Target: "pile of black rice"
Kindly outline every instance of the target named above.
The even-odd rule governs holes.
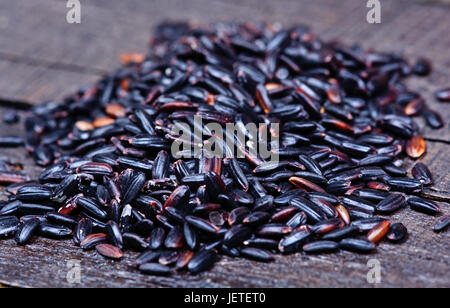
[[[349,48],[336,42],[323,42],[301,25],[281,30],[277,25],[221,23],[201,28],[180,24],[163,24],[157,28],[149,55],[129,53],[120,56],[124,66],[92,86],[85,87],[62,101],[35,107],[26,121],[27,138],[24,143],[37,164],[46,168],[36,181],[28,181],[25,175],[9,170],[1,170],[0,181],[8,184],[9,200],[0,205],[0,237],[15,237],[18,244],[25,245],[36,235],[56,239],[73,238],[73,243],[86,250],[95,249],[106,258],[121,259],[123,249],[143,252],[134,263],[141,272],[160,275],[186,269],[194,274],[210,268],[220,255],[249,258],[259,261],[272,261],[275,253],[328,253],[344,250],[371,254],[379,241],[404,242],[408,232],[402,223],[389,220],[390,214],[405,208],[437,216],[435,232],[446,230],[450,222],[449,216],[442,216],[438,204],[420,197],[424,188],[433,184],[432,174],[424,164],[416,163],[409,178],[402,165],[406,155],[416,160],[425,154],[427,145],[412,117],[423,116],[429,126],[438,129],[444,125],[438,113],[427,107],[424,99],[401,82],[410,75],[427,76],[431,70],[430,62],[422,58],[413,66],[397,54],[367,52],[358,47]],[[234,144],[245,154],[245,158],[205,156],[176,159],[171,151],[172,144],[182,138],[171,130],[178,123],[185,123],[194,130],[194,116],[202,116],[202,136],[192,136],[188,143],[206,143],[215,134],[204,125],[211,123],[234,123],[245,138],[259,141]],[[250,150],[265,141],[259,131],[256,137],[245,126],[250,123],[265,123],[272,137],[279,137],[279,148],[268,148],[279,156],[280,162],[267,161]],[[4,139],[2,145],[18,145],[21,141]],[[278,123],[281,131],[270,130],[272,123]],[[226,147],[226,143],[217,139],[217,146]]]

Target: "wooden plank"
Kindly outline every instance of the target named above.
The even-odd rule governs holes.
[[[145,50],[150,26],[168,17],[177,21],[189,17],[203,22],[219,19],[258,20],[267,18],[272,21],[282,20],[287,24],[300,21],[311,25],[313,30],[328,39],[341,38],[348,43],[361,42],[365,48],[374,47],[378,50],[398,50],[415,59],[423,54],[434,60],[437,69],[429,79],[411,79],[408,83],[412,88],[416,88],[448,119],[448,106],[433,102],[431,94],[435,89],[447,85],[449,78],[448,69],[450,61],[447,51],[450,45],[447,31],[449,23],[445,18],[449,8],[438,6],[420,6],[403,1],[383,2],[383,24],[374,26],[365,22],[365,1],[333,1],[329,0],[307,1],[247,1],[243,4],[235,0],[226,3],[214,1],[157,1],[145,2],[137,1],[97,0],[86,5],[86,22],[78,28],[65,24],[65,7],[55,1],[36,3],[30,1],[19,0],[7,5],[0,2],[0,12],[8,12],[8,16],[17,17],[18,21],[11,20],[7,29],[0,29],[2,40],[0,52],[26,59],[37,59],[34,65],[0,60],[0,70],[9,73],[0,75],[0,93],[8,93],[8,97],[36,102],[59,98],[96,79],[91,73],[74,73],[58,69],[48,70],[48,62],[110,70],[117,65],[116,57],[119,52],[129,50]],[[84,252],[72,246],[70,242],[57,242],[39,239],[26,248],[18,247],[10,240],[0,244],[0,284],[15,286],[53,287],[72,286],[67,280],[67,260],[81,260],[81,286],[88,287],[156,287],[312,287],[339,286],[351,287],[372,286],[366,281],[368,259],[376,258],[382,265],[382,286],[421,287],[449,287],[448,271],[450,260],[448,254],[450,247],[449,233],[435,234],[431,231],[434,219],[405,209],[391,217],[396,221],[403,221],[411,233],[408,243],[399,246],[383,243],[376,254],[365,256],[343,252],[335,255],[313,257],[300,254],[289,256],[277,256],[276,263],[262,264],[239,259],[223,258],[212,271],[198,276],[179,274],[164,279],[141,275],[130,267],[134,254],[128,254],[122,262],[105,261],[94,252]],[[434,173],[436,194],[444,194],[450,190],[450,145],[440,142],[429,142],[427,155],[422,159]],[[13,157],[23,162],[28,173],[36,177],[41,169],[35,166],[23,149],[0,149],[0,156]],[[424,133],[430,138],[450,141],[447,126],[442,130],[433,131],[423,128]],[[7,127],[0,123],[1,134],[25,134],[21,126]],[[422,20],[425,26],[433,29],[425,32],[416,26],[418,20]],[[32,10],[45,20],[41,22],[28,14]],[[445,213],[449,213],[449,203],[440,203]],[[44,35],[36,35],[36,28]],[[406,166],[412,166],[412,161],[407,161]]]
[[[8,26],[0,28],[0,33],[2,40],[0,51],[5,59],[11,55],[57,63],[82,64],[87,67],[108,70],[118,65],[117,57],[121,52],[133,50],[146,51],[150,28],[142,23],[138,32],[136,26],[132,22],[133,18],[120,19],[104,10],[83,3],[82,10],[82,24],[68,24],[66,20],[67,9],[65,1],[56,1],[48,0],[39,2],[23,0],[8,3],[4,2],[0,3],[0,11]]]
[[[370,259],[378,259],[382,267],[382,287],[450,287],[446,273],[450,264],[447,254],[439,255],[433,253],[438,249],[448,248],[448,237],[443,236],[430,239],[418,238],[421,228],[428,227],[430,223],[414,224],[419,229],[411,234],[411,240],[401,248],[386,244],[381,246],[376,255],[363,256],[344,252],[330,256],[307,256],[300,254],[285,256],[277,256],[275,263],[263,264],[240,259],[223,258],[212,271],[196,276],[181,273],[170,277],[154,277],[141,275],[130,267],[135,254],[128,254],[122,262],[107,261],[93,252],[85,252],[71,246],[71,243],[52,241],[40,239],[25,248],[19,247],[11,240],[3,242],[0,251],[0,269],[2,273],[8,273],[0,278],[0,283],[11,286],[46,287],[63,287],[78,286],[68,282],[66,278],[69,271],[68,262],[73,260],[81,262],[81,287],[235,287],[239,288],[246,287],[372,287],[366,280],[368,269],[367,264]],[[26,265],[15,261],[19,255]],[[407,224],[411,229],[411,224]]]
[[[80,87],[97,81],[100,77],[95,75],[67,71],[19,63],[0,60],[0,70],[6,74],[0,74],[0,97],[4,100],[9,100],[22,101],[36,103],[61,99],[77,91]]]

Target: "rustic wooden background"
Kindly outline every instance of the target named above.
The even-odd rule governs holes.
[[[284,24],[301,23],[309,25],[313,31],[326,39],[339,39],[351,44],[358,42],[366,48],[403,53],[413,61],[421,56],[433,59],[435,72],[427,79],[410,79],[408,84],[422,93],[432,107],[438,110],[449,123],[450,107],[433,101],[432,92],[436,89],[450,85],[450,19],[450,6],[430,1],[382,0],[382,24],[372,26],[366,22],[366,1],[360,0],[276,0],[188,0],[82,0],[82,25],[69,25],[66,21],[66,0],[17,0],[0,2],[0,117],[5,110],[5,106],[20,108],[50,100],[60,99],[83,85],[93,82],[102,75],[118,66],[117,56],[124,51],[146,51],[152,27],[164,20],[190,20],[204,23],[216,20],[259,21],[280,21]],[[400,246],[383,243],[375,255],[363,256],[342,252],[336,255],[314,256],[297,255],[278,257],[274,263],[264,264],[238,259],[223,258],[211,272],[195,276],[183,274],[165,278],[145,276],[137,273],[129,265],[134,256],[129,255],[121,262],[106,261],[94,252],[83,252],[67,242],[56,242],[38,239],[26,248],[17,247],[12,240],[0,242],[0,285],[25,287],[275,287],[450,287],[449,233],[436,234],[431,231],[435,219],[406,210],[394,215],[393,219],[404,222],[411,234],[407,243]],[[435,176],[436,185],[426,193],[441,201],[444,212],[449,213],[450,189],[450,133],[448,123],[443,129],[436,131],[428,129],[419,121],[428,142],[428,153],[423,159]],[[0,157],[9,157],[23,162],[28,173],[35,175],[39,173],[23,149],[0,149]],[[382,284],[375,285],[367,284],[368,259],[377,258],[382,266]],[[72,259],[81,261],[81,285],[70,285],[66,278],[68,271],[67,262]],[[8,126],[0,123],[0,135],[24,135],[22,125]],[[22,119],[26,112],[21,110]]]

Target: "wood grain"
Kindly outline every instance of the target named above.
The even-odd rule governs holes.
[[[0,75],[0,98],[3,100],[11,100],[22,101],[30,103],[44,102],[48,101],[59,100],[74,92],[84,85],[92,83],[99,79],[99,76],[77,72],[71,72],[71,71],[49,68],[29,63],[23,63],[0,60],[0,71],[5,73]]]
[[[365,1],[353,0],[280,1],[258,0],[237,1],[199,0],[156,0],[144,1],[94,0],[84,4],[82,25],[68,25],[65,21],[65,2],[53,0],[39,1],[16,0],[0,4],[0,97],[37,103],[47,100],[60,99],[82,85],[95,81],[103,71],[110,71],[118,66],[117,55],[124,51],[146,51],[151,27],[163,20],[192,20],[203,23],[219,20],[258,21],[282,21],[286,25],[301,23],[310,25],[314,32],[328,40],[339,39],[349,44],[360,43],[363,47],[403,53],[413,61],[422,55],[434,61],[434,72],[428,79],[414,78],[407,81],[408,86],[424,95],[432,108],[439,111],[447,121],[450,117],[450,107],[433,101],[432,94],[434,90],[449,85],[450,68],[449,6],[420,4],[404,0],[383,2],[382,25],[370,25],[365,20]],[[57,242],[39,238],[23,249],[10,240],[0,242],[0,285],[26,287],[301,287],[378,287],[367,283],[367,260],[375,258],[382,263],[382,287],[450,287],[448,275],[450,243],[448,233],[436,234],[431,231],[434,218],[405,209],[392,216],[392,220],[404,222],[411,233],[407,243],[398,246],[386,243],[381,244],[376,255],[357,255],[344,252],[322,256],[308,256],[301,254],[277,257],[275,263],[263,264],[240,259],[223,258],[212,271],[196,276],[181,273],[170,277],[159,278],[140,275],[130,265],[136,254],[128,253],[122,262],[107,261],[93,252],[85,252],[73,247],[70,241]],[[450,201],[450,132],[448,126],[436,131],[427,128],[418,120],[426,137],[441,142],[428,142],[427,154],[420,160],[428,165],[434,175],[435,185],[430,193]],[[41,169],[36,167],[23,149],[0,149],[0,157],[6,156],[21,161],[30,175],[37,176]],[[66,278],[68,272],[67,261],[81,260],[81,285],[70,284]],[[25,135],[21,125],[9,126],[0,123],[0,135]],[[449,203],[440,202],[444,212],[449,213]],[[414,162],[407,160],[404,165],[410,169]],[[0,107],[0,118],[5,110]]]

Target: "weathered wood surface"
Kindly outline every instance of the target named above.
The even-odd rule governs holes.
[[[422,4],[409,1],[383,1],[382,25],[369,25],[365,20],[366,10],[364,1],[355,0],[277,1],[160,0],[145,1],[93,0],[88,3],[82,2],[82,25],[68,25],[65,20],[65,1],[50,0],[42,1],[17,0],[0,3],[0,100],[20,100],[36,104],[47,100],[60,99],[80,86],[94,81],[102,74],[118,66],[117,55],[124,51],[146,51],[151,28],[163,20],[195,20],[202,23],[218,20],[282,21],[285,25],[303,23],[311,26],[314,32],[327,39],[340,39],[350,44],[357,42],[366,48],[401,52],[413,61],[422,55],[434,60],[435,70],[430,78],[409,80],[408,85],[422,93],[434,109],[438,110],[448,122],[450,118],[450,107],[434,102],[432,98],[433,90],[450,84],[450,38],[448,34],[450,7],[436,4]],[[408,242],[399,246],[383,243],[374,255],[356,255],[344,252],[335,255],[311,257],[300,254],[289,256],[278,256],[275,263],[264,264],[238,259],[223,258],[211,272],[195,276],[180,274],[168,278],[150,277],[139,274],[130,267],[133,255],[128,254],[122,262],[106,261],[94,252],[84,252],[72,246],[70,242],[57,242],[39,239],[25,248],[17,247],[12,240],[0,242],[0,284],[24,287],[50,286],[119,287],[313,287],[337,286],[372,287],[366,281],[368,259],[377,258],[382,266],[382,283],[378,286],[427,287],[435,286],[449,287],[450,245],[448,233],[436,234],[431,231],[434,219],[405,209],[393,216],[393,220],[403,222],[411,232]],[[428,165],[435,176],[436,185],[432,194],[450,201],[450,132],[448,126],[438,131],[427,129],[421,124],[424,135],[438,142],[429,142],[427,155],[422,159]],[[23,149],[0,149],[0,157],[7,156],[23,162],[28,173],[36,176],[40,169],[34,165]],[[71,260],[81,260],[81,285],[71,284],[65,279],[69,269],[66,263]],[[0,123],[0,135],[24,135],[21,125],[8,127]],[[448,203],[441,202],[444,212],[449,213]],[[0,117],[5,111],[0,107]]]

